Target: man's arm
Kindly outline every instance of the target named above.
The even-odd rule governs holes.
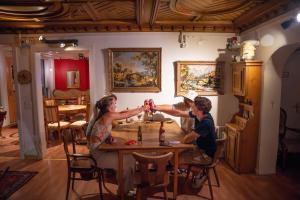
[[[172,105],[156,105],[154,108],[154,110],[163,112],[170,115],[180,117],[184,117],[188,118],[189,116],[189,112],[187,111],[183,111],[176,109],[174,109]]]

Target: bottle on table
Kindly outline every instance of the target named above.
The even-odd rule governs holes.
[[[139,126],[138,129],[137,136],[137,140],[140,145],[142,142],[142,135],[141,126]]]
[[[129,118],[126,118],[126,123],[129,123]],[[126,109],[127,110],[129,110],[128,106]]]
[[[165,142],[165,129],[163,127],[163,121],[161,121],[161,123],[159,131],[159,142],[160,144],[164,144]]]

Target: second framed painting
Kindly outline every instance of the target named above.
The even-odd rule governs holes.
[[[108,51],[108,58],[110,83],[112,92],[157,92],[161,91],[161,48],[109,48]]]
[[[223,83],[224,79],[223,72],[223,68],[224,62],[204,61],[177,61],[176,64],[176,96],[180,96],[184,94],[189,90],[194,90],[200,95],[206,96],[211,95],[217,95],[223,93]]]

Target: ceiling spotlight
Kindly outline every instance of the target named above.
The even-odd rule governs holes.
[[[58,45],[62,48],[63,48],[67,45],[66,44],[62,42]]]
[[[296,17],[297,21],[300,22],[300,13],[298,13]]]
[[[79,45],[76,43],[72,43],[73,48],[74,47],[77,47]]]
[[[38,39],[39,41],[43,41],[45,39],[43,35],[40,35]]]

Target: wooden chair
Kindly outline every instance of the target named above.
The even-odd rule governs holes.
[[[221,134],[221,138],[220,138],[216,140],[217,146],[216,152],[215,153],[211,164],[201,164],[196,162],[198,161],[192,161],[192,162],[188,164],[187,175],[185,181],[186,182],[189,177],[192,167],[201,168],[206,175],[207,181],[208,179],[208,183],[211,199],[213,199],[213,194],[211,181],[210,176],[210,169],[212,169],[214,173],[217,182],[217,186],[220,187],[219,177],[218,177],[216,169],[216,165],[218,164],[219,160],[219,159],[224,151],[225,143],[227,137],[225,133],[224,132]],[[194,175],[193,178],[195,178]]]
[[[141,200],[143,190],[145,190],[151,187],[154,188],[164,188],[164,199],[168,200],[167,195],[167,187],[169,183],[169,175],[166,169],[166,165],[173,155],[172,151],[164,155],[156,156],[148,156],[133,152],[133,156],[138,162],[139,170],[135,174],[135,184],[137,187],[137,195],[136,193],[137,200]],[[150,171],[149,169],[150,164],[152,167]]]
[[[46,99],[48,98],[44,99],[44,105],[47,106],[55,106],[57,104],[55,99]]]
[[[278,160],[281,164],[282,169],[285,169],[286,167],[287,159],[287,155],[289,152],[292,153],[299,153],[300,151],[299,145],[300,143],[300,137],[291,138],[287,138],[286,135],[287,135],[287,131],[292,132],[298,134],[300,134],[300,129],[293,128],[287,127],[287,115],[286,111],[282,108],[280,108],[280,112],[279,131],[279,135],[278,154]]]
[[[60,121],[60,119],[57,105],[49,105],[47,106],[45,102],[44,104],[44,119],[46,131],[46,140],[48,143],[48,136],[51,131],[58,132],[58,136],[60,141],[61,141],[61,133],[70,127],[70,122],[62,121]]]
[[[76,133],[79,133],[81,137],[81,140],[80,141],[76,140],[77,142],[86,144],[86,140],[82,140],[82,136],[85,136],[85,130],[88,124],[89,120],[89,114],[90,108],[90,104],[87,104],[86,106],[85,119],[81,120],[78,120],[71,123],[70,126],[71,129],[75,135],[76,137]]]
[[[102,182],[105,187],[104,183],[104,179],[102,169],[98,168],[96,160],[89,154],[78,154],[76,151],[76,146],[73,133],[71,131],[70,137],[67,137],[68,135],[64,133],[62,136],[63,140],[65,154],[66,154],[68,170],[67,191],[66,196],[66,200],[68,200],[70,187],[71,183],[72,185],[72,189],[74,192],[74,182],[77,180],[85,181],[96,180],[98,181],[98,183],[100,194],[100,199],[103,200],[102,184]],[[68,147],[69,145],[68,138],[70,142],[71,140],[72,149],[72,153],[69,152],[69,148]]]

